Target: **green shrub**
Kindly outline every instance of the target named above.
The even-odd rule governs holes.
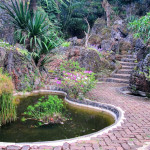
[[[11,24],[12,22],[14,26],[18,29],[26,29],[26,27],[28,23],[30,17],[30,13],[27,2],[23,3],[25,2],[21,1],[17,2],[17,0],[11,0],[11,5],[7,3],[1,4],[0,7],[5,10],[6,10],[7,14],[11,17]]]
[[[85,70],[85,68],[82,68],[80,67],[78,62],[76,61],[69,60],[67,61],[63,61],[61,65],[60,66],[60,72],[63,73],[63,71],[68,72],[76,71],[80,72]]]
[[[147,13],[147,15],[140,18],[141,19],[137,19],[134,21],[129,23],[128,26],[134,33],[134,37],[137,38],[142,38],[146,43],[150,38],[150,24],[149,26],[150,22],[150,13]]]
[[[2,68],[0,71],[0,125],[3,125],[9,122],[16,120],[16,108],[14,104],[13,103],[13,91],[14,87],[12,81],[12,79],[7,75],[9,74],[3,74],[2,72]]]
[[[24,113],[24,114],[33,119],[42,122],[39,124],[43,125],[41,124],[47,124],[54,121],[55,122],[58,118],[59,117],[61,116],[62,118],[63,109],[64,105],[63,104],[63,100],[59,98],[57,97],[59,96],[55,96],[49,95],[48,98],[44,97],[44,96],[39,99],[38,99],[37,103],[32,106],[33,105],[31,105],[27,107],[27,111],[25,112]]]
[[[97,81],[95,79],[95,74],[91,71],[84,71],[80,72],[76,71],[68,72],[63,71],[63,74],[61,78],[61,81],[59,80],[58,79],[56,83],[61,87],[66,89],[67,90],[68,90],[70,96],[74,98],[84,99],[83,98],[83,97],[79,95],[83,95],[83,96],[93,88],[95,87]]]

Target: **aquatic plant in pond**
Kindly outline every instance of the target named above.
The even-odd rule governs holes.
[[[83,99],[83,97],[78,96],[80,95],[84,95],[93,88],[95,87],[97,81],[95,79],[95,74],[91,71],[86,71],[80,72],[76,71],[68,72],[63,71],[63,74],[61,78],[61,81],[56,78],[57,82],[57,83],[59,86],[68,90],[70,96],[73,96],[71,97],[76,98]]]
[[[61,122],[65,120],[65,119],[62,114],[63,114],[63,107],[64,109],[63,100],[59,98],[57,97],[59,96],[55,96],[49,95],[48,98],[44,97],[44,96],[39,99],[38,99],[37,103],[33,105],[29,105],[26,112],[24,112],[24,116],[25,114],[27,117],[27,119],[31,119],[39,121],[39,125],[54,123],[63,123]],[[23,120],[25,120],[24,118]]]
[[[14,104],[13,103],[13,86],[12,79],[8,76],[9,75],[5,73],[5,74],[2,73],[2,69],[0,69],[0,126],[12,121],[16,120],[16,108]]]

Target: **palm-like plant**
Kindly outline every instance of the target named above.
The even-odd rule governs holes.
[[[53,31],[50,35],[49,38],[43,38],[41,41],[41,43],[37,49],[36,48],[34,52],[32,52],[32,56],[34,60],[36,65],[41,69],[43,69],[45,65],[46,64],[50,62],[51,60],[51,59],[49,55],[52,49],[53,49],[62,44],[62,39],[58,38],[57,34]]]
[[[26,35],[21,37],[20,40],[20,42],[26,44],[29,51],[33,51],[35,47],[37,47],[39,44],[41,47],[41,43],[42,39],[48,37],[49,30],[48,32],[48,30],[50,26],[49,25],[47,21],[46,22],[46,18],[47,16],[40,13],[41,12],[36,12],[33,17],[31,17],[30,16],[29,21],[26,28]]]
[[[30,17],[30,13],[27,2],[23,3],[25,2],[21,1],[17,2],[17,0],[14,0],[14,2],[11,0],[12,5],[11,3],[11,5],[6,3],[5,3],[2,5],[0,5],[1,8],[4,9],[11,18],[11,21],[15,27],[15,28],[24,29],[25,29],[28,23]]]

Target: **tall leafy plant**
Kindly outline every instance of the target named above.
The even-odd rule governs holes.
[[[13,86],[12,79],[7,75],[9,74],[4,74],[2,73],[2,69],[0,69],[0,126],[10,122],[16,120],[16,108],[14,104],[13,103]]]
[[[134,32],[134,37],[138,38],[142,38],[146,43],[150,38],[150,24],[149,26],[150,22],[150,13],[147,13],[147,15],[140,18],[141,19],[137,19],[134,21],[129,23],[128,25],[130,29]]]
[[[47,21],[46,20],[46,15],[41,14],[40,12],[36,12],[33,17],[29,17],[29,21],[26,28],[26,33],[24,36],[23,33],[21,33],[22,35],[20,39],[20,42],[26,44],[28,49],[32,52],[34,48],[41,44],[43,38],[48,38],[48,33],[49,25]]]
[[[26,29],[26,27],[28,23],[30,15],[30,12],[28,7],[28,3],[26,1],[25,3],[22,1],[17,2],[17,0],[11,0],[11,4],[7,3],[4,3],[0,5],[1,8],[5,10],[6,10],[7,14],[9,15],[11,19],[11,23],[14,23],[12,24],[16,27],[14,28],[21,29]]]

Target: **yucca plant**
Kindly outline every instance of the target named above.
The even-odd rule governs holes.
[[[15,28],[24,29],[22,30],[26,29],[30,16],[30,13],[27,2],[24,2],[19,0],[19,2],[16,1],[18,0],[11,0],[11,4],[5,3],[0,5],[1,8],[5,10],[7,14],[11,17],[11,24],[12,22],[15,27]]]
[[[33,17],[30,17],[29,21],[26,28],[26,34],[21,37],[20,42],[25,44],[26,45],[28,50],[32,52],[35,47],[37,47],[37,45],[40,45],[41,47],[41,39],[48,37],[48,32],[49,34],[48,30],[50,26],[49,25],[47,21],[46,22],[46,18],[47,16],[40,13],[41,12],[36,12]]]
[[[32,54],[32,56],[38,68],[39,67],[41,69],[43,69],[45,65],[46,64],[50,62],[51,60],[51,58],[49,56],[50,53],[52,49],[53,49],[62,44],[63,40],[57,36],[57,32],[56,34],[52,29],[51,33],[48,38],[44,38],[41,40],[41,44],[39,44],[39,46]]]

